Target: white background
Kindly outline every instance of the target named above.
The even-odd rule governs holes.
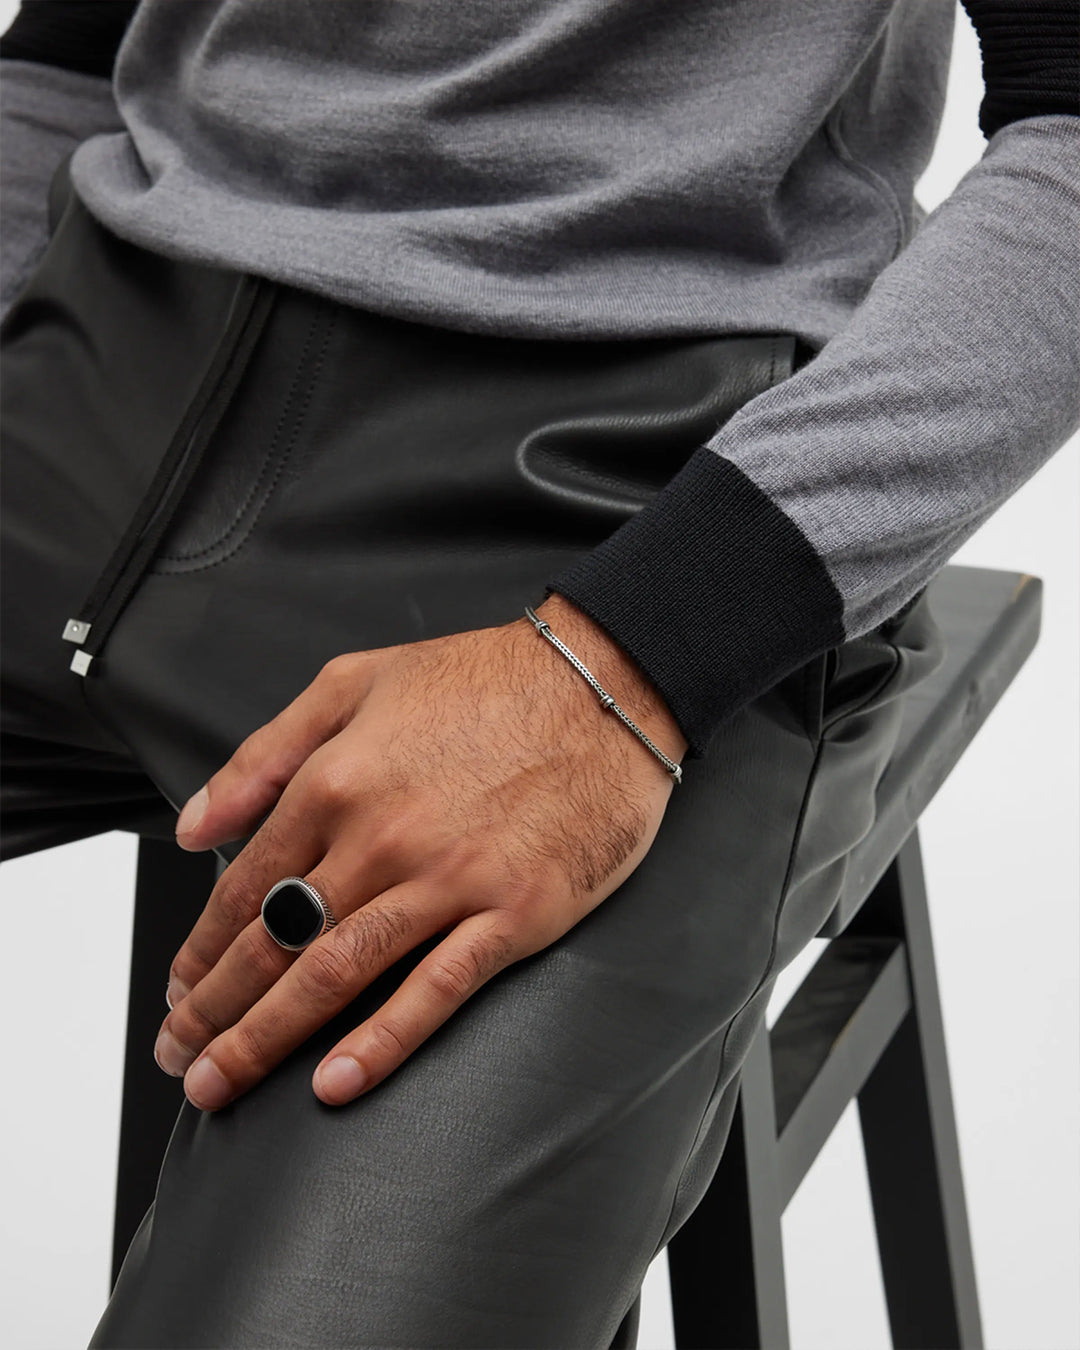
[[[1078,1350],[1078,1220],[1077,871],[1078,771],[1078,458],[1075,438],[956,555],[955,561],[1034,573],[1046,582],[1043,635],[1032,658],[923,819],[924,850],[987,1350]],[[0,873],[10,915],[0,1010],[5,1045],[0,1240],[4,1342],[27,1349],[84,1346],[106,1300],[132,913],[134,840],[115,834],[5,864]],[[792,1340],[795,1350],[873,1350],[890,1345],[856,1121],[850,1110],[784,1217]],[[943,133],[919,195],[932,209],[983,152],[976,116],[982,88],[976,39],[960,15]],[[639,1350],[664,1350],[673,1345],[663,1257],[649,1271]],[[13,941],[14,907],[30,897],[48,923],[29,940]],[[817,952],[814,945],[785,976],[769,1018]],[[9,23],[15,0],[0,0],[0,30]]]

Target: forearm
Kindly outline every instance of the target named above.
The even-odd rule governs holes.
[[[911,597],[970,534],[1060,446],[1080,420],[1080,325],[1077,321],[1076,280],[1080,270],[1080,119],[1051,115],[1012,123],[996,133],[984,157],[875,283],[851,322],[806,368],[739,411],[650,505],[582,562],[551,583],[592,615],[651,675],[697,754],[727,715],[816,653],[873,627]]]
[[[984,156],[873,285],[850,321],[809,366],[744,407],[702,447],[656,498],[597,549],[551,582],[550,589],[573,600],[637,661],[658,689],[696,755],[701,753],[718,725],[737,709],[816,654],[876,627],[913,597],[973,530],[1055,451],[1080,421],[1080,334],[1075,290],[1080,268],[1080,28],[1075,0],[963,0],[981,42],[986,89],[979,124],[991,141]]]

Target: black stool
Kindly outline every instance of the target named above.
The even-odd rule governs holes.
[[[844,893],[821,933],[831,941],[773,1028],[757,1036],[742,1072],[740,1097],[728,1144],[706,1196],[668,1246],[676,1341],[681,1350],[782,1350],[789,1345],[780,1222],[783,1211],[852,1098],[858,1103],[894,1345],[904,1350],[974,1350],[982,1344],[975,1282],[916,821],[1036,644],[1041,614],[1041,581],[1022,574],[949,566],[931,582],[931,606],[946,639],[947,655],[938,670],[908,695],[900,739],[877,793],[875,825],[849,858]],[[215,855],[186,854],[170,840],[142,838],[139,849],[113,1257],[113,1278],[153,1196],[160,1164],[182,1097],[182,1085],[157,1071],[151,1049],[164,1012],[164,979],[169,963],[198,916],[219,872]]]
[[[784,1350],[789,1345],[780,1217],[851,1100],[857,1102],[893,1343],[900,1350],[977,1350],[983,1343],[920,849],[916,821],[1038,641],[1042,582],[1022,574],[949,566],[930,584],[932,610],[946,638],[946,657],[937,671],[908,695],[899,742],[877,792],[875,825],[850,856],[844,892],[820,935],[831,940],[772,1028],[758,1033],[742,1072],[739,1104],[718,1170],[702,1202],[668,1245],[676,1344],[680,1350]]]

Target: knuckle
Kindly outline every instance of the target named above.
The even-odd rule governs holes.
[[[438,867],[444,875],[450,877],[456,875],[473,876],[488,876],[494,868],[496,861],[489,839],[481,839],[466,831],[458,834],[453,839],[443,842],[440,852]]]
[[[305,784],[305,790],[319,807],[336,811],[353,803],[358,795],[358,784],[355,768],[343,760],[324,758],[317,768],[312,770]]]
[[[200,1005],[194,997],[188,997],[170,1017],[170,1031],[181,1044],[189,1048],[194,1049],[206,1044],[222,1033],[224,1026],[207,1012],[204,1006]]]
[[[257,776],[262,767],[266,727],[260,727],[245,738],[237,747],[225,768],[230,769],[241,778],[249,778]]]
[[[512,962],[516,958],[518,941],[515,925],[493,925],[480,937],[474,940],[475,958],[481,978],[485,980]]]
[[[428,980],[442,1001],[448,1000],[457,1002],[465,999],[472,991],[477,981],[478,971],[474,960],[469,956],[458,954],[448,954],[437,961],[433,961],[428,971]]]
[[[317,999],[323,999],[328,995],[335,995],[348,985],[354,973],[354,968],[348,952],[335,942],[322,940],[307,948],[297,965],[297,974],[304,992]]]
[[[502,965],[508,964],[514,959],[523,935],[521,922],[517,915],[504,911],[494,910],[489,913],[489,922],[482,936],[479,940],[485,947],[490,962]]]
[[[340,653],[326,661],[321,668],[316,678],[324,683],[335,684],[352,674],[355,668],[355,660],[352,653]]]
[[[403,904],[385,900],[377,906],[365,907],[351,915],[335,930],[336,940],[352,970],[384,966],[397,958],[408,941],[408,937],[414,926],[414,918]]]
[[[240,855],[228,866],[219,879],[219,885],[232,886],[242,886],[245,872],[249,877],[265,877],[272,863],[279,874],[287,869],[281,866],[288,851],[289,831],[283,824],[280,811],[276,807],[263,821],[244,847]],[[265,889],[260,892],[258,898],[260,905]]]
[[[515,914],[526,916],[550,901],[552,896],[566,890],[566,884],[562,872],[555,864],[547,866],[535,865],[526,869],[515,879],[511,892],[513,899],[506,904]]]
[[[498,903],[500,897],[512,889],[505,861],[486,844],[464,838],[442,847],[427,869],[432,882],[445,893],[469,899],[471,908],[476,909]]]
[[[547,914],[538,918],[535,913],[516,917],[504,941],[505,964],[509,964],[531,955],[554,942],[565,933],[567,925],[557,918],[553,919]]]
[[[254,1065],[263,1065],[272,1059],[266,1033],[252,1022],[242,1021],[235,1025],[229,1037],[231,1056],[245,1064]]]
[[[219,881],[212,898],[212,905],[221,924],[230,931],[235,931],[245,926],[254,917],[254,907],[250,890],[237,878],[228,878],[227,873]]]
[[[320,868],[313,868],[306,873],[304,879],[318,891],[335,916],[343,916],[346,910],[348,901],[346,896],[342,894],[336,880],[330,875],[324,874]]]
[[[444,955],[433,961],[429,973],[430,982],[441,996],[460,1002],[465,999],[489,978],[508,964],[513,959],[514,941],[508,930],[493,926],[481,935],[472,937],[458,950]]]
[[[221,954],[219,950],[210,945],[204,931],[192,932],[186,945],[187,953],[183,969],[191,969],[190,978],[182,972],[178,956],[176,968],[188,986],[192,987],[215,966]]]
[[[370,1040],[380,1057],[397,1062],[407,1057],[409,1050],[404,1037],[388,1019],[376,1018],[369,1023],[367,1033]]]
[[[190,990],[194,987],[206,972],[209,964],[197,954],[190,940],[177,954],[172,963],[169,973],[170,979],[175,979]]]
[[[371,867],[381,871],[402,863],[417,852],[422,833],[417,828],[416,823],[403,812],[392,812],[378,823],[368,849],[368,860]]]
[[[357,692],[357,683],[365,653],[348,652],[337,655],[326,662],[321,668],[312,684],[311,688],[326,697],[343,710],[354,702]]]
[[[244,932],[239,940],[240,946],[238,953],[241,959],[256,976],[259,982],[268,986],[276,982],[282,972],[284,954],[261,929],[249,928]]]

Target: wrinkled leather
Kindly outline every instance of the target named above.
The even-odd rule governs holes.
[[[646,1267],[700,1199],[727,1135],[738,1072],[777,973],[818,930],[838,896],[845,854],[872,823],[873,788],[895,740],[901,696],[935,664],[936,626],[923,601],[895,629],[822,654],[732,717],[674,794],[652,851],[624,885],[554,945],[498,974],[377,1090],[340,1110],[322,1106],[309,1088],[314,1064],[344,1032],[374,1011],[436,939],[399,961],[244,1098],[214,1116],[181,1109],[150,1209],[92,1341],[94,1346],[604,1347],[633,1344],[637,1296]],[[73,787],[47,746],[77,746],[82,773],[107,756],[176,807],[337,653],[509,621],[541,596],[544,582],[638,507],[726,415],[791,369],[792,342],[786,336],[596,344],[500,340],[405,324],[281,287],[266,330],[165,542],[85,681],[70,673],[59,631],[132,512],[219,330],[233,277],[147,256],[110,238],[70,199],[54,241],[5,329],[5,400],[11,411],[3,508],[10,605],[4,659],[22,771],[42,747],[36,799],[49,773],[70,820],[92,801],[85,777]]]

